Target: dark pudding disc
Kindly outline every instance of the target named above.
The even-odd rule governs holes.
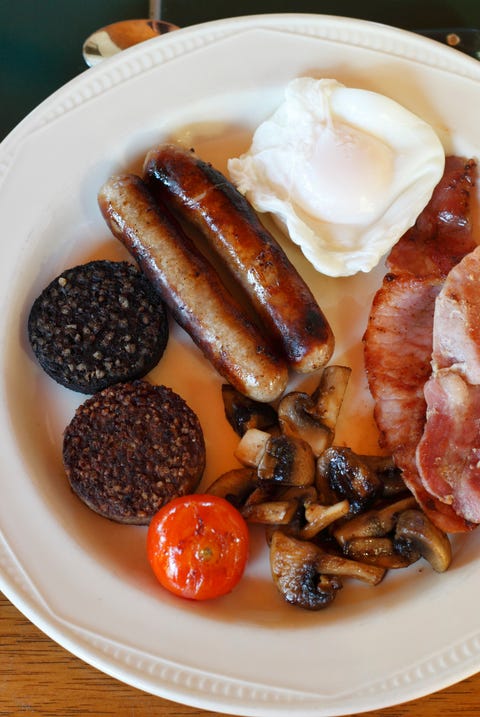
[[[64,467],[72,489],[84,503],[101,515],[117,522],[133,524],[148,524],[157,510],[173,498],[195,492],[205,468],[205,446],[203,434],[198,418],[182,397],[167,387],[159,385],[155,386],[141,380],[107,388],[85,401],[78,409],[64,433],[63,452]]]
[[[157,364],[164,352],[168,339],[168,321],[164,304],[150,283],[132,263],[100,260],[80,265],[65,271],[52,281],[34,302],[28,320],[28,335],[33,350],[41,366],[51,378],[67,388],[84,393],[91,394],[115,383],[130,381],[144,376]]]

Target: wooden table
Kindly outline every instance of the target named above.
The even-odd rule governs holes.
[[[4,596],[0,594],[0,632],[2,643],[0,667],[0,716],[17,717],[39,716],[60,717],[126,716],[131,717],[205,717],[214,713],[177,704],[145,693],[125,685],[87,665],[63,649],[42,633],[19,612]],[[459,715],[463,717],[480,717],[480,674],[433,695],[397,707],[365,713],[363,717],[433,717]]]

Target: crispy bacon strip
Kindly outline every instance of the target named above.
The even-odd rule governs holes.
[[[416,450],[422,436],[426,419],[425,385],[431,373],[431,360],[433,341],[433,322],[435,302],[450,269],[475,247],[470,225],[469,200],[474,181],[475,161],[450,156],[446,162],[445,172],[429,203],[412,228],[400,240],[392,250],[387,262],[389,271],[374,299],[364,340],[366,369],[371,392],[375,402],[375,418],[380,431],[382,443],[394,457],[406,483],[423,509],[440,528],[447,532],[460,532],[468,530],[475,526],[456,513],[451,504],[441,501],[425,487],[418,473],[416,462]]]

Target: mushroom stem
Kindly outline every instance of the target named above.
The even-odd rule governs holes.
[[[238,461],[244,465],[250,467],[256,467],[258,466],[265,451],[267,442],[270,438],[270,433],[252,428],[247,430],[241,439],[234,453]]]
[[[319,572],[327,574],[354,578],[373,585],[377,585],[383,578],[386,572],[385,568],[378,566],[360,562],[343,557],[322,552],[317,561],[317,565]]]
[[[259,523],[269,525],[285,525],[291,522],[298,508],[297,502],[293,500],[287,501],[276,500],[256,504],[246,505],[241,511],[243,516],[248,522],[255,523]]]
[[[326,426],[334,432],[335,429],[351,372],[351,368],[337,365],[332,365],[327,367],[323,370],[320,382],[317,388],[312,395],[313,408],[310,411],[311,415],[318,419]]]
[[[237,508],[241,507],[255,489],[256,485],[256,471],[252,468],[240,468],[233,469],[223,474],[210,485],[207,492],[210,494],[225,498]]]
[[[299,537],[306,540],[312,539],[321,531],[339,519],[347,515],[349,511],[349,504],[347,500],[344,500],[329,506],[325,506],[318,503],[305,502],[305,518],[307,523],[299,532]]]

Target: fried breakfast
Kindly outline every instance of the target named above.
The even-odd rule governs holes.
[[[446,571],[453,558],[448,534],[468,532],[480,524],[480,337],[480,253],[474,237],[472,212],[477,161],[446,155],[432,127],[391,100],[371,92],[346,88],[333,80],[297,79],[288,85],[284,104],[256,130],[249,151],[228,161],[232,181],[190,149],[168,142],[147,151],[142,176],[126,173],[110,177],[98,191],[98,205],[109,229],[139,265],[96,261],[61,273],[35,302],[28,321],[32,349],[48,374],[68,388],[94,394],[79,407],[63,436],[64,467],[72,489],[89,508],[116,522],[149,525],[148,558],[161,583],[176,594],[199,600],[227,593],[235,586],[244,570],[248,543],[245,522],[265,526],[272,578],[285,602],[315,611],[331,604],[347,577],[376,586],[390,570],[408,567],[423,557],[437,573]],[[264,227],[255,211],[271,213],[316,269],[333,278],[371,270],[387,253],[385,276],[375,295],[363,338],[365,365],[383,455],[366,455],[336,440],[337,425],[352,371],[348,365],[330,364],[335,346],[333,330],[312,292],[273,234]],[[198,495],[207,457],[201,422],[182,397],[166,386],[139,381],[161,358],[169,335],[164,306],[225,382],[221,388],[226,421],[239,437],[231,468]],[[312,373],[319,380],[314,391],[289,390],[291,377]],[[214,510],[220,511],[236,530],[219,530]],[[225,548],[239,536],[240,550],[235,556]],[[174,565],[164,558],[169,551],[181,558]],[[221,581],[233,564],[240,561],[229,580]]]

